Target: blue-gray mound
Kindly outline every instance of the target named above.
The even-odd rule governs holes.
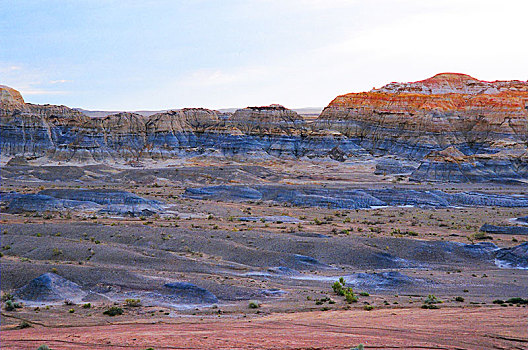
[[[360,287],[370,289],[393,289],[417,283],[424,284],[426,281],[422,279],[413,278],[396,271],[386,271],[388,272],[370,273],[359,273],[345,277],[346,282],[351,284],[356,287]]]
[[[496,256],[496,262],[499,266],[504,267],[528,269],[528,242],[519,245],[514,247],[508,248],[504,248],[497,251]]]
[[[68,300],[80,300],[89,294],[79,286],[79,285],[56,274],[52,273],[45,273],[32,280],[27,284],[16,291],[15,296],[23,300],[38,302],[50,302]]]
[[[74,209],[77,210],[96,211],[109,214],[133,216],[148,216],[161,210],[161,202],[140,197],[132,193],[123,191],[102,189],[87,190],[83,189],[48,189],[35,194],[20,194],[15,192],[1,193],[1,201],[5,212],[13,213],[59,211]]]
[[[170,296],[175,302],[185,304],[209,304],[218,302],[217,298],[214,294],[207,290],[203,288],[197,286],[191,283],[185,282],[174,282],[172,283],[168,283],[164,285],[166,292],[170,293]]]
[[[487,224],[484,224],[480,229],[480,231],[493,234],[519,235],[528,235],[528,227],[524,226],[499,226]]]
[[[308,186],[300,187],[265,185],[250,186],[222,185],[197,188],[187,188],[183,197],[205,200],[238,201],[260,200],[307,207],[325,207],[339,209],[365,209],[380,206],[402,206],[435,207],[482,206],[507,207],[528,207],[528,197],[491,194],[475,192],[448,193],[438,190],[417,190],[393,188],[381,189],[356,189],[312,187]]]

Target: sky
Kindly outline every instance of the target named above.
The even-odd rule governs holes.
[[[19,90],[27,102],[59,104],[95,110],[154,110],[189,107],[221,108],[242,107],[278,103],[290,108],[323,107],[339,94],[365,91],[396,81],[402,82],[422,80],[441,72],[465,73],[482,80],[528,80],[528,26],[526,20],[528,1],[522,0],[196,0],[61,0],[0,0],[0,83]]]

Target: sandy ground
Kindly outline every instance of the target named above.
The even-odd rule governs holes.
[[[406,309],[365,311],[361,310],[293,313],[289,314],[276,314],[258,318],[179,318],[169,323],[141,324],[111,324],[94,327],[59,327],[47,328],[39,326],[27,329],[2,331],[2,349],[35,349],[44,343],[56,350],[61,349],[145,349],[151,347],[155,349],[349,349],[361,343],[368,349],[528,349],[528,312],[527,308],[471,307],[461,312],[459,308],[445,308],[436,310]]]

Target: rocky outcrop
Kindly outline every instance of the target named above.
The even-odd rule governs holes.
[[[205,200],[240,201],[252,201],[259,200],[306,207],[319,207],[343,209],[362,209],[380,206],[395,206],[438,207],[472,206],[503,207],[528,207],[528,196],[513,196],[471,192],[448,193],[438,190],[431,191],[425,190],[412,190],[403,188],[385,189],[323,188],[319,187],[299,186],[263,185],[259,186],[238,186],[222,185],[197,188],[187,188],[183,197]]]
[[[100,190],[52,189],[48,189],[35,194],[20,194],[15,192],[5,193],[1,193],[2,211],[10,213],[41,212],[59,212],[71,210],[86,212],[97,212],[107,214],[126,216],[148,216],[161,211],[161,202],[154,200],[148,200],[131,193],[123,191],[99,189]]]
[[[253,107],[249,107],[237,110],[229,120],[229,124],[233,125],[245,134],[277,134],[296,135],[300,134],[304,131],[306,124],[303,118],[299,114],[280,105],[269,105],[271,106]]]
[[[205,155],[205,156],[250,157],[261,159],[269,156],[280,157],[332,157],[341,151],[350,156],[359,157],[368,155],[361,147],[346,139],[323,133],[307,133],[304,120],[295,112],[278,105],[259,107],[250,107],[236,111],[230,118],[221,112],[200,108],[188,108],[149,115],[123,112],[98,118],[89,117],[76,110],[63,106],[25,104],[16,90],[2,87],[2,100],[0,120],[0,129],[2,156],[45,157],[56,161],[67,162],[96,163],[122,161],[158,160]]]
[[[492,234],[496,234],[517,235],[528,235],[528,227],[524,226],[499,226],[487,224],[484,224],[480,229],[480,231]]]
[[[481,181],[520,182],[528,180],[528,81],[481,81],[464,74],[444,73],[425,80],[409,83],[392,83],[369,92],[354,93],[338,96],[323,111],[315,122],[309,124],[297,113],[279,105],[241,108],[231,115],[200,108],[189,108],[147,115],[132,113],[119,113],[101,117],[89,117],[77,110],[62,106],[27,104],[16,90],[0,85],[0,125],[2,156],[47,157],[56,161],[94,163],[202,156],[255,158],[284,157],[307,159],[324,157],[338,161],[370,159],[379,156],[388,156],[377,162],[376,174],[405,175],[416,181],[477,182]]]
[[[218,302],[218,299],[214,294],[207,290],[191,283],[185,282],[175,282],[171,283],[164,284],[164,292],[169,293],[171,298],[173,298],[175,302],[183,304],[210,304]]]
[[[528,242],[519,245],[511,248],[504,248],[499,250],[496,255],[496,262],[498,266],[505,267],[525,269],[528,269]]]
[[[462,74],[444,73],[425,80],[412,83],[392,83],[369,92],[348,94],[336,97],[323,111],[316,123],[317,128],[335,130],[352,139],[372,153],[378,155],[392,154],[423,162],[411,178],[419,180],[480,181],[528,178],[528,82],[518,81],[484,82]]]
[[[45,273],[34,279],[24,286],[19,289],[15,292],[15,296],[23,300],[37,302],[54,302],[67,300],[74,301],[80,301],[89,294],[85,291],[77,284],[54,273]]]

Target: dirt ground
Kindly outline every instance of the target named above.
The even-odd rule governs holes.
[[[205,318],[180,318],[157,323],[111,324],[94,327],[47,327],[37,326],[26,329],[2,331],[2,349],[9,350],[35,349],[43,343],[56,350],[93,349],[204,349],[349,349],[362,344],[368,349],[528,349],[528,313],[527,308],[469,307],[462,310],[458,308],[446,308],[435,310],[427,310],[406,308],[393,310],[388,309],[369,311],[361,310],[293,313],[289,314],[275,314],[258,318],[209,317]]]
[[[52,272],[108,297],[83,309],[82,304],[28,305],[11,312],[1,310],[1,349],[36,349],[44,343],[53,349],[349,349],[363,343],[367,349],[528,349],[528,306],[496,305],[493,300],[528,296],[528,270],[501,268],[482,251],[465,246],[489,241],[499,248],[509,248],[527,242],[527,235],[489,234],[484,241],[474,238],[482,224],[511,225],[512,219],[528,215],[528,208],[481,207],[441,208],[390,207],[367,210],[341,210],[287,206],[263,202],[237,202],[189,199],[180,196],[188,186],[234,183],[238,184],[265,183],[334,185],[371,188],[386,187],[429,189],[433,185],[400,182],[393,178],[372,175],[372,166],[368,164],[353,168],[330,163],[295,165],[285,163],[252,167],[197,164],[188,168],[180,167],[176,173],[145,169],[119,172],[115,169],[88,168],[78,182],[56,179],[62,169],[51,169],[44,177],[36,173],[28,181],[15,171],[2,182],[2,190],[33,193],[50,188],[100,188],[124,190],[165,203],[170,213],[145,217],[118,217],[97,213],[68,212],[0,214],[1,234],[1,293],[12,293],[40,274]],[[208,290],[218,296],[219,304],[180,308],[149,302],[148,296],[163,289],[163,283],[186,280]],[[481,191],[504,194],[526,194],[526,188],[519,186],[480,184],[434,184],[434,188],[446,191]],[[373,280],[354,289],[360,299],[351,305],[332,291],[332,285],[340,276],[355,276],[360,274]],[[250,216],[288,216],[298,221],[292,222],[258,220],[249,223],[238,219]],[[442,300],[438,310],[421,309],[430,293]],[[131,296],[143,299],[143,306],[127,309],[123,299]],[[114,305],[124,308],[124,315],[113,317],[103,315],[103,311]],[[406,279],[385,280],[377,281],[382,273],[401,273]],[[257,309],[248,309],[248,301],[256,298],[262,305]],[[299,256],[314,258],[314,264],[297,260]]]

